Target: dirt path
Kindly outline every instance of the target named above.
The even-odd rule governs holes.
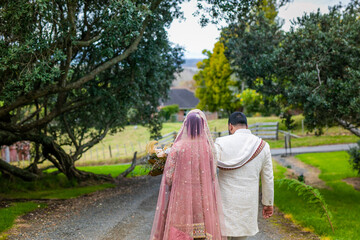
[[[313,166],[307,164],[297,159],[293,156],[291,156],[283,157],[277,156],[273,158],[283,166],[288,168],[287,174],[289,178],[296,178],[296,180],[298,176],[303,175],[304,177],[305,183],[314,187],[319,188],[329,188],[324,181],[319,178],[319,174],[322,172],[319,169]]]
[[[29,214],[24,216],[17,221],[16,227],[9,231],[9,239],[39,239],[43,240],[48,239],[59,239],[63,240],[67,239],[106,240],[114,239],[125,240],[144,240],[148,239],[150,234],[161,177],[141,177],[143,178],[130,179],[113,189],[109,189],[78,198],[69,200],[48,202],[49,207]],[[284,218],[282,214],[276,211],[274,216],[269,220],[265,220],[259,217],[259,223],[260,231],[256,236],[249,238],[249,240],[294,239],[319,239],[311,233],[304,232],[290,221]]]

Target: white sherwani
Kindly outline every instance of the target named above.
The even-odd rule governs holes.
[[[261,152],[253,159],[241,167],[233,170],[224,170],[220,168],[219,173],[219,183],[223,205],[225,225],[224,236],[233,236],[237,237],[244,236],[254,236],[258,231],[258,226],[257,219],[258,215],[259,187],[260,175],[262,183],[262,205],[273,205],[274,194],[272,160],[269,145],[266,143]],[[228,166],[234,168],[240,162],[245,162],[252,157],[258,146],[261,139],[254,135],[247,129],[239,129],[233,135],[217,138],[215,142],[215,146],[217,150],[218,158],[218,166]]]

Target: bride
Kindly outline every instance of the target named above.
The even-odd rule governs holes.
[[[221,235],[222,221],[223,216],[216,171],[216,157],[214,145],[204,113],[199,110],[192,110],[187,116],[177,136],[168,156],[165,167],[160,188],[156,210],[150,240],[177,240],[210,239],[214,240],[227,239]]]

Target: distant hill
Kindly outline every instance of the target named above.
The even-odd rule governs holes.
[[[187,88],[193,91],[195,91],[196,86],[195,85],[195,80],[194,82],[193,77],[198,71],[196,65],[198,62],[204,60],[202,59],[185,59],[185,63],[182,66],[184,70],[179,74],[176,75],[176,79],[173,83],[173,87],[182,87]]]
[[[202,59],[185,59],[185,63],[182,65],[184,68],[187,67],[192,67],[196,68],[196,64],[200,61],[204,60]]]

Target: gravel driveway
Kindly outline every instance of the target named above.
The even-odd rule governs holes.
[[[108,240],[112,239],[127,240],[144,240],[148,239],[150,234],[161,177],[144,177],[127,180],[114,189],[109,189],[78,198],[59,202],[49,202],[49,207],[27,215],[19,219],[16,227],[9,232],[9,239],[41,239],[78,240],[82,239],[91,240]],[[283,218],[282,214],[276,211],[275,215],[271,219],[266,221],[259,217],[259,223],[260,231],[256,236],[249,238],[249,240],[288,239],[319,239],[311,233],[303,232],[290,221]]]

